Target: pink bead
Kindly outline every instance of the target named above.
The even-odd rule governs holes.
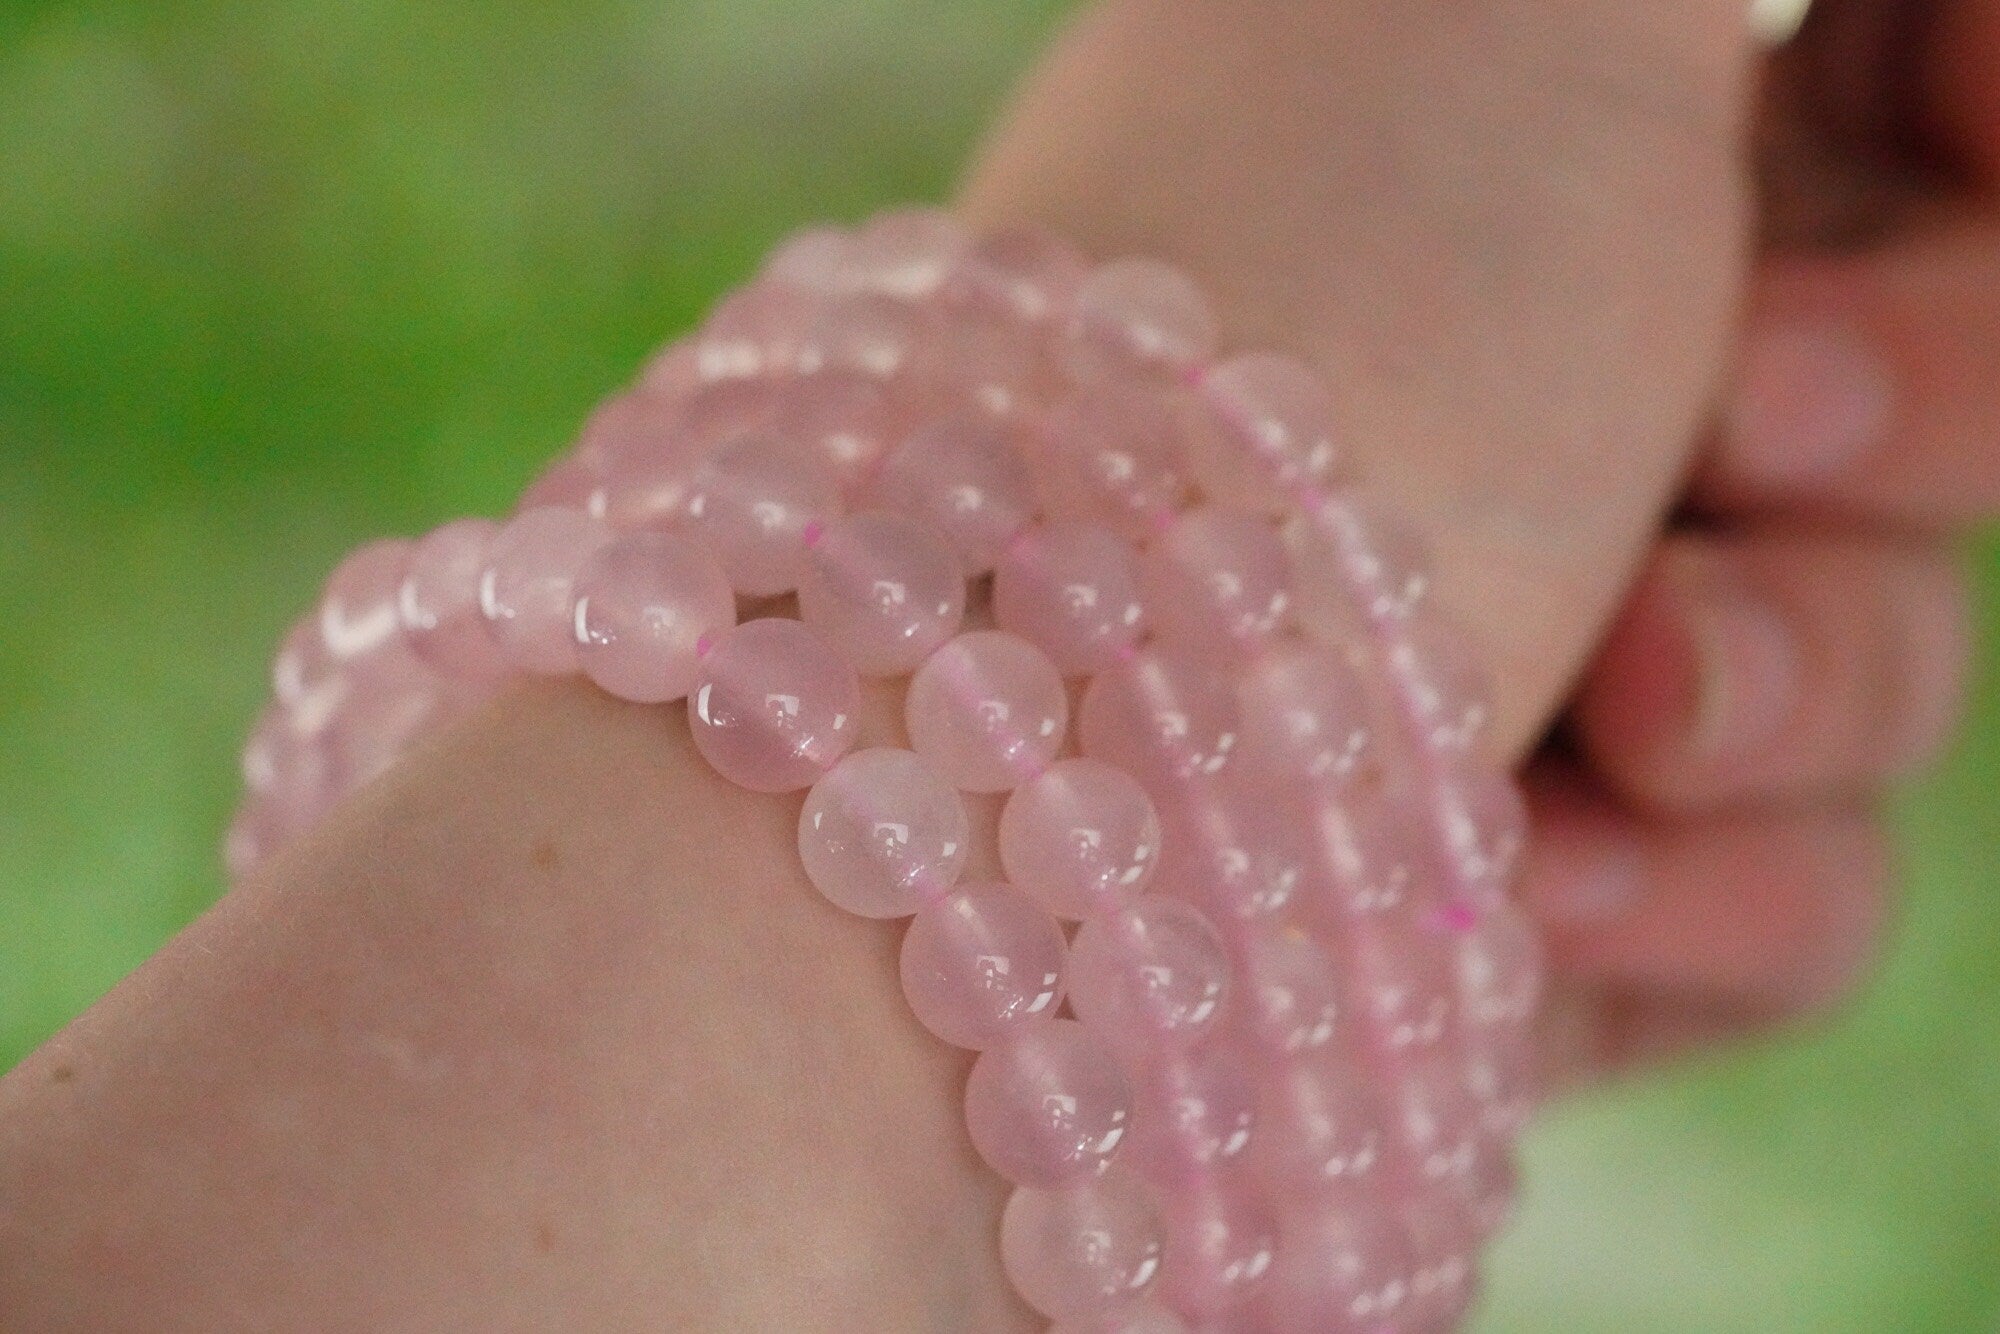
[[[1543,968],[1541,943],[1535,928],[1523,912],[1509,903],[1494,903],[1482,912],[1477,923],[1451,943],[1457,965],[1460,1012],[1465,1021],[1478,1028],[1517,1031],[1533,1019],[1538,1006]]]
[[[965,611],[966,581],[956,555],[935,531],[919,521],[893,512],[872,511],[833,521],[813,544],[799,586],[800,618],[826,636],[864,676],[895,676],[910,673],[958,630]]]
[[[635,380],[635,388],[645,393],[656,394],[669,399],[682,400],[696,392],[702,385],[700,357],[693,338],[683,338],[660,348],[645,362]]]
[[[1173,1052],[1138,1060],[1130,1073],[1133,1103],[1132,1125],[1121,1162],[1153,1183],[1164,1185],[1184,1185],[1240,1160],[1255,1136],[1257,1090],[1248,1066],[1237,1054],[1216,1043],[1191,1053]]]
[[[684,697],[699,678],[701,652],[735,624],[735,601],[730,585],[719,565],[694,541],[669,533],[644,531],[628,534],[600,550],[580,571],[575,582],[574,626],[578,659],[585,673],[598,685],[618,698],[641,703],[660,703]]]
[[[1044,770],[1060,749],[1066,732],[1068,703],[1061,678],[1044,654],[1022,638],[1000,631],[977,631],[959,635],[931,656],[912,678],[906,700],[906,722],[912,746],[960,789],[977,792],[1008,791]]]
[[[929,1031],[953,1046],[982,1050],[1000,1043],[1031,1021],[1051,1017],[1062,1000],[1066,941],[1055,919],[1043,908],[1007,885],[984,884],[963,887],[919,910],[905,936],[899,957],[903,989],[913,1012]]]
[[[795,232],[776,247],[765,260],[759,280],[803,288],[809,291],[829,293],[834,290],[852,244],[852,237],[842,229],[832,226],[813,226]]]
[[[462,680],[489,680],[504,672],[506,664],[488,631],[480,607],[480,585],[489,547],[500,526],[487,518],[468,518],[445,524],[419,540],[413,550],[397,598],[398,618],[411,651],[442,675]]]
[[[760,283],[737,289],[717,303],[694,340],[697,377],[712,382],[788,373],[796,363],[803,340],[819,316],[822,299],[795,286],[779,283]]]
[[[1346,978],[1356,1012],[1380,1047],[1391,1052],[1435,1047],[1449,1033],[1456,991],[1451,959],[1444,954],[1439,938],[1414,924],[1403,914],[1390,914],[1356,924],[1344,938]]]
[[[1528,835],[1528,814],[1519,790],[1509,776],[1497,769],[1483,767],[1445,771],[1432,793],[1435,817],[1456,889],[1469,899],[1469,906],[1482,907],[1506,895],[1518,869]]]
[[[1134,372],[1175,373],[1211,358],[1219,336],[1216,320],[1198,288],[1177,270],[1151,259],[1127,258],[1100,265],[1079,287],[1058,347],[1065,368],[1079,380],[1095,380]]]
[[[831,469],[845,495],[853,496],[871,478],[900,436],[902,418],[882,382],[869,377],[832,370],[792,380],[780,388],[770,427],[772,433],[814,455]]]
[[[1383,664],[1395,677],[1420,738],[1434,751],[1452,756],[1476,752],[1490,730],[1492,719],[1491,684],[1462,629],[1436,616],[1404,622],[1389,642]]]
[[[1116,914],[1087,920],[1073,943],[1069,975],[1071,1004],[1080,1019],[1122,1052],[1137,1052],[1191,1044],[1215,1028],[1225,1011],[1233,968],[1214,928],[1191,905],[1149,895]]]
[[[519,512],[496,533],[489,544],[480,583],[480,608],[489,632],[509,663],[522,670],[542,674],[561,674],[577,670],[573,614],[573,584],[579,570],[611,537],[602,524],[577,510],[542,507]]]
[[[796,791],[816,783],[852,746],[858,733],[859,683],[852,669],[819,637],[795,620],[761,619],[747,622],[724,634],[703,660],[703,673],[689,699],[690,724],[696,746],[713,767],[727,779],[755,792]]]
[[[524,490],[515,507],[516,512],[534,508],[557,507],[581,510],[601,519],[604,515],[607,496],[604,478],[605,460],[573,451],[559,456]]]
[[[673,423],[673,450],[699,459],[740,436],[769,433],[779,404],[779,385],[771,380],[759,378],[706,383],[679,404]]]
[[[1278,1227],[1258,1200],[1235,1183],[1227,1184],[1217,1181],[1175,1191],[1164,1209],[1165,1241],[1161,1289],[1177,1309],[1200,1319],[1241,1308],[1262,1290],[1278,1251]]]
[[[774,436],[742,436],[721,447],[695,474],[686,507],[688,515],[712,549],[739,594],[756,598],[788,592],[796,587],[806,562],[808,534],[837,516],[840,506],[838,485],[827,467]]]
[[[974,1065],[966,1088],[966,1122],[976,1150],[1001,1176],[1013,1184],[1049,1188],[1081,1183],[1101,1173],[1123,1140],[1129,1118],[1130,1094],[1124,1078],[1102,1042],[1074,1020],[1055,1019],[1028,1024],[1008,1042],[984,1052]]]
[[[1471,1307],[1477,1280],[1475,1259],[1479,1240],[1464,1227],[1456,1209],[1434,1196],[1426,1195],[1407,1201],[1400,1212],[1413,1264],[1409,1301],[1405,1309],[1404,1325],[1415,1334],[1451,1334]]]
[[[946,210],[931,208],[907,208],[885,212],[870,220],[852,239],[844,253],[835,279],[844,290],[879,294],[912,302],[936,293],[970,241],[963,228]]]
[[[915,913],[922,903],[942,896],[956,880],[968,852],[968,817],[957,793],[920,759],[901,748],[870,748],[847,756],[813,786],[800,815],[798,843],[807,876],[830,901],[848,912],[871,918],[895,918]]]
[[[957,549],[970,576],[990,571],[1007,544],[1032,520],[1035,508],[1034,484],[1028,466],[1003,426],[973,416],[958,416],[937,421],[918,431],[888,457],[878,477],[874,494],[879,503],[930,523]]]
[[[1360,1199],[1288,1220],[1283,1228],[1278,1255],[1269,1277],[1271,1334],[1369,1334],[1397,1328],[1396,1321],[1409,1296],[1410,1277],[1414,1266],[1406,1239],[1383,1201]]]
[[[1400,1146],[1407,1168],[1428,1188],[1439,1185],[1456,1188],[1465,1182],[1473,1167],[1480,1128],[1478,1114],[1454,1054],[1446,1050],[1408,1054],[1389,1067],[1393,1077],[1384,1081],[1382,1101],[1386,1116],[1385,1127],[1392,1142]]]
[[[1253,653],[1285,625],[1291,605],[1291,571],[1282,538],[1266,519],[1244,512],[1201,506],[1179,515],[1151,544],[1141,565],[1141,584],[1155,634],[1162,639]]]
[[[397,597],[415,544],[405,539],[384,539],[363,545],[343,560],[330,577],[322,593],[319,616],[322,639],[335,661],[353,660],[373,653],[400,635]]]
[[[676,452],[679,424],[685,405],[685,401],[641,389],[616,394],[599,403],[585,422],[571,456],[600,470],[616,465]],[[566,500],[574,508],[587,508],[584,501]]]
[[[1391,517],[1375,501],[1354,491],[1335,493],[1287,526],[1286,537],[1291,547],[1294,568],[1302,573],[1296,590],[1300,620],[1329,642],[1337,643],[1364,624],[1408,618],[1429,600],[1433,584],[1431,557],[1424,540],[1398,518]]]
[[[247,788],[261,809],[259,823],[262,841],[274,848],[311,825],[332,805],[338,790],[332,756],[321,735],[299,729],[289,706],[276,705],[266,710],[248,740],[241,760]]]
[[[1003,810],[998,833],[1000,859],[1011,882],[1060,917],[1076,920],[1116,908],[1143,889],[1154,872],[1161,851],[1161,825],[1153,803],[1136,781],[1115,767],[1089,758],[1062,759],[1015,790]]]
[[[1265,777],[1232,765],[1217,775],[1193,774],[1177,783],[1160,804],[1166,832],[1158,886],[1196,905],[1218,921],[1253,922],[1283,913],[1298,894],[1305,873],[1305,852],[1294,830],[1288,827]]]
[[[290,711],[310,719],[331,707],[331,702],[344,690],[337,661],[328,647],[321,632],[320,619],[316,612],[297,620],[287,631],[273,660],[272,671],[273,692],[278,702]],[[313,730],[309,720],[304,730]]]
[[[1011,1282],[1022,1297],[1043,1314],[1056,1319],[1100,1316],[1134,1300],[1151,1288],[1159,1272],[1162,1245],[1159,1222],[1146,1191],[1123,1173],[1113,1172],[1097,1180],[1061,1189],[1020,1188],[1013,1192],[1004,1211],[1001,1228],[1001,1259]]]
[[[1354,922],[1398,912],[1414,913],[1435,907],[1437,887],[1427,813],[1404,800],[1389,801],[1384,795],[1365,802],[1329,802],[1307,794],[1295,806],[1313,851],[1307,900],[1313,915],[1320,924],[1343,933]]]
[[[891,296],[865,293],[838,297],[821,311],[810,332],[802,339],[798,362],[799,370],[808,373],[830,370],[856,373],[887,381],[905,370],[918,348],[931,337],[934,315],[925,308]]]
[[[1537,1054],[1526,1033],[1498,1034],[1470,1034],[1461,1052],[1466,1086],[1480,1107],[1480,1129],[1485,1135],[1503,1141],[1512,1141],[1527,1128],[1543,1094],[1539,1078]]]
[[[1044,491],[1049,511],[1065,517],[1099,522],[1134,541],[1143,541],[1170,522],[1187,497],[1189,479],[1180,452],[1183,431],[1161,400],[1127,386],[1099,386],[1073,395],[1049,414],[1041,427],[1046,444]]]
[[[981,307],[954,308],[932,327],[905,370],[905,391],[937,398],[948,412],[975,412],[1004,417],[1023,414],[1052,401],[1063,387],[1044,361],[1038,329],[1006,312]]]
[[[1368,691],[1355,667],[1337,651],[1301,640],[1276,645],[1245,669],[1238,682],[1245,759],[1293,780],[1338,784],[1354,779],[1365,768],[1375,738]]]
[[[442,718],[447,704],[440,679],[410,653],[379,653],[351,667],[350,689],[328,728],[326,742],[337,784],[343,792],[355,790],[385,772],[414,742]]]
[[[999,625],[1039,645],[1066,676],[1088,675],[1110,666],[1135,645],[1147,626],[1138,591],[1137,554],[1129,543],[1104,527],[1089,524],[1057,522],[1026,528],[1001,554],[995,573],[992,608]]]
[[[1143,1301],[1126,1305],[1105,1313],[1061,1321],[1050,1327],[1046,1334],[1190,1334],[1189,1326],[1170,1310],[1155,1303]]]
[[[1282,1195],[1317,1196],[1372,1180],[1380,1171],[1386,1149],[1382,1118],[1359,1068],[1337,1047],[1327,1047],[1267,1070],[1259,1102],[1259,1134],[1251,1155],[1266,1188]]]
[[[1295,358],[1269,353],[1251,353],[1229,359],[1210,369],[1201,380],[1200,395],[1214,416],[1216,430],[1199,432],[1196,468],[1203,490],[1216,500],[1277,513],[1290,512],[1304,491],[1324,491],[1335,482],[1341,452],[1335,444],[1335,405],[1322,377]]]
[[[1094,676],[1079,708],[1080,739],[1085,754],[1119,766],[1150,787],[1173,784],[1189,776],[1220,771],[1236,747],[1239,729],[1237,706],[1230,680],[1215,664],[1174,646],[1153,646]]]
[[[1076,290],[1089,274],[1088,262],[1078,250],[1049,232],[1027,227],[1000,231],[977,241],[959,257],[941,292],[942,301],[953,310],[972,308],[996,310],[1028,323],[1044,323],[1066,312]]]
[[[1340,982],[1334,961],[1310,935],[1294,926],[1255,934],[1241,946],[1238,1013],[1247,1036],[1263,1051],[1291,1056],[1326,1048],[1335,1036],[1342,1007]]]

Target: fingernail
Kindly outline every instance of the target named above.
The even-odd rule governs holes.
[[[1755,328],[1744,343],[1740,375],[1724,419],[1724,444],[1732,471],[1751,480],[1768,483],[1798,482],[1839,472],[1885,438],[1894,408],[1894,388],[1889,368],[1872,343],[1855,329],[1835,321],[1794,321]]]
[[[1711,584],[1690,598],[1693,635],[1697,651],[1697,688],[1692,743],[1697,756],[1710,760],[1727,760],[1756,754],[1776,738],[1796,708],[1800,677],[1799,648],[1792,629],[1775,607],[1753,590],[1734,583]]]

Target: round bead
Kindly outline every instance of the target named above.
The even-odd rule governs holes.
[[[1454,941],[1461,1014],[1466,1022],[1481,1029],[1517,1030],[1533,1019],[1539,1001],[1542,972],[1542,951],[1538,934],[1526,915],[1511,904],[1495,903],[1481,913],[1477,922]]]
[[[1159,399],[1126,386],[1103,386],[1080,392],[1053,410],[1042,425],[1047,455],[1045,498],[1051,513],[1103,523],[1133,541],[1143,541],[1169,524],[1187,496],[1188,480],[1179,452],[1182,434],[1172,414]]]
[[[977,308],[995,310],[1027,323],[1043,323],[1067,311],[1076,290],[1088,275],[1089,267],[1081,252],[1051,233],[1031,227],[1002,230],[978,240],[958,258],[941,291],[942,300],[953,309]]]
[[[1021,1188],[1012,1194],[1003,1214],[1000,1245],[1004,1269],[1020,1295],[1044,1315],[1059,1319],[1101,1315],[1135,1299],[1151,1287],[1159,1272],[1162,1246],[1159,1221],[1144,1189],[1123,1173],[1113,1172],[1098,1180],[1060,1190]]]
[[[398,593],[408,567],[414,544],[406,539],[384,539],[360,547],[337,566],[322,592],[319,614],[321,637],[335,661],[353,660],[375,652],[399,636],[401,627],[397,607]]]
[[[851,373],[828,371],[791,380],[781,388],[771,423],[771,432],[812,454],[829,467],[844,495],[854,495],[874,474],[899,436],[901,414],[897,411],[886,388],[876,379]]]
[[[678,424],[685,404],[680,398],[641,389],[612,395],[594,408],[581,431],[571,456],[597,470],[676,453]],[[585,500],[569,500],[573,507],[586,508]]]
[[[987,884],[963,887],[918,911],[902,943],[900,966],[904,992],[917,1018],[935,1035],[954,1046],[982,1050],[1000,1043],[1027,1023],[1052,1016],[1062,998],[1062,981],[1067,942],[1051,914],[1007,885]]]
[[[1503,901],[1525,852],[1529,816],[1519,790],[1510,777],[1498,769],[1483,767],[1448,771],[1438,782],[1433,793],[1435,819],[1460,896],[1478,909]]]
[[[911,680],[906,700],[906,722],[913,749],[933,762],[951,782],[969,792],[1007,791],[1046,769],[1062,745],[1067,725],[1068,698],[1057,670],[1037,648],[1017,636],[999,631],[977,631],[959,635],[930,657]]]
[[[1232,970],[1226,951],[1214,928],[1193,907],[1175,900],[1149,896],[1116,914],[1092,918],[1083,925],[1073,944],[1069,976],[1072,1006],[1080,1019],[1120,1050],[1134,1052],[1188,1044],[1214,1029],[1224,1012]]]
[[[1246,758],[1289,779],[1342,784],[1363,771],[1374,740],[1369,696],[1358,672],[1343,655],[1317,644],[1294,640],[1274,647],[1245,669],[1237,686]]]
[[[714,551],[737,593],[751,597],[773,596],[795,589],[805,564],[808,536],[837,515],[840,505],[838,485],[826,466],[772,435],[742,436],[721,447],[694,475],[686,510]]]
[[[843,290],[872,293],[913,301],[935,294],[970,241],[963,228],[947,211],[935,208],[907,208],[884,212],[869,221],[852,239],[841,258],[835,279]]]
[[[832,293],[843,270],[852,239],[844,229],[829,225],[817,225],[794,232],[776,247],[766,259],[760,273],[760,280],[793,286],[822,293]]]
[[[1185,1184],[1241,1158],[1252,1141],[1256,1118],[1256,1086],[1245,1063],[1230,1050],[1212,1046],[1190,1053],[1175,1052],[1139,1060],[1131,1074],[1133,1114],[1123,1162],[1155,1184]]]
[[[1137,372],[1176,373],[1212,357],[1218,338],[1217,321],[1196,285],[1170,266],[1145,258],[1124,258],[1101,265],[1079,286],[1058,346],[1064,367],[1077,379],[1092,380]]]
[[[755,283],[728,294],[717,303],[694,340],[697,378],[713,382],[788,373],[796,363],[805,336],[816,321],[822,302],[818,296],[798,287],[782,283]]]
[[[1161,848],[1161,823],[1152,801],[1136,781],[1114,766],[1086,758],[1062,759],[1014,791],[1002,812],[998,837],[1000,860],[1012,882],[1061,918],[1080,919],[1115,908],[1145,887],[1157,864]]]
[[[1433,583],[1431,560],[1427,546],[1411,528],[1385,513],[1373,500],[1350,491],[1324,499],[1286,527],[1285,537],[1292,550],[1293,568],[1301,573],[1296,591],[1299,619],[1328,641],[1336,644],[1370,622],[1393,621],[1409,617],[1429,599]]]
[[[1054,1019],[1028,1024],[1008,1041],[983,1053],[975,1063],[966,1088],[967,1124],[973,1144],[988,1164],[1013,1184],[1049,1188],[1081,1183],[1101,1173],[1123,1141],[1131,1109],[1127,1083],[1103,1042],[1074,1020]]]
[[[1130,652],[1147,627],[1139,595],[1136,552],[1129,543],[1105,527],[1057,521],[1024,530],[1002,553],[995,571],[992,609],[999,625],[1039,645],[1066,676],[1086,675],[1105,669]]]
[[[1232,1188],[1219,1182],[1177,1191],[1164,1208],[1165,1241],[1162,1290],[1177,1309],[1197,1317],[1213,1316],[1241,1307],[1261,1290],[1274,1261],[1278,1245],[1278,1228],[1264,1208],[1240,1187]]]
[[[339,663],[334,659],[323,638],[317,613],[302,617],[288,629],[273,660],[272,681],[274,694],[279,704],[296,717],[304,720],[302,731],[313,732],[312,719],[328,710],[344,689]]]
[[[481,613],[503,656],[516,668],[540,674],[561,674],[578,670],[573,619],[573,586],[576,573],[611,536],[601,523],[576,510],[550,507],[520,511],[495,534],[489,544],[479,586]]]
[[[1426,745],[1436,753],[1455,756],[1475,752],[1490,728],[1492,719],[1491,684],[1462,629],[1434,615],[1402,623],[1389,641],[1383,658]]]
[[[859,683],[852,669],[818,636],[795,620],[761,619],[747,622],[724,634],[702,661],[702,674],[689,698],[690,724],[696,746],[713,767],[727,779],[753,791],[780,792],[806,788],[820,779],[854,743],[858,731]]]
[[[810,373],[825,370],[852,372],[887,381],[904,370],[916,350],[931,337],[932,314],[921,307],[891,296],[865,292],[839,296],[821,311],[810,332],[802,339],[798,361],[800,370]]]
[[[967,815],[958,794],[918,757],[900,748],[870,748],[847,756],[813,786],[799,817],[799,849],[808,877],[832,903],[863,917],[892,918],[913,914],[923,901],[941,896],[956,880],[966,856],[969,836]]]
[[[1291,578],[1288,555],[1278,531],[1262,516],[1203,505],[1179,515],[1149,547],[1141,566],[1141,585],[1156,636],[1209,648],[1255,652],[1286,622],[1291,603]]]
[[[1323,1048],[1334,1038],[1342,1008],[1339,975],[1331,958],[1312,936],[1294,926],[1255,935],[1242,945],[1238,1013],[1248,1037],[1264,1051],[1290,1056]]]
[[[524,491],[515,506],[516,511],[544,507],[562,507],[582,510],[599,519],[604,517],[607,496],[604,481],[605,460],[573,452],[558,456]]]
[[[1283,913],[1298,894],[1305,872],[1305,851],[1263,778],[1233,765],[1216,775],[1192,774],[1176,785],[1160,805],[1166,832],[1160,875],[1160,887],[1192,902],[1217,919],[1249,923]]]
[[[1472,1303],[1477,1277],[1474,1259],[1479,1239],[1468,1230],[1458,1210],[1435,1195],[1429,1194],[1407,1201],[1400,1212],[1413,1264],[1410,1297],[1405,1313],[1405,1325],[1417,1334],[1443,1334],[1456,1329]]]
[[[1451,962],[1434,934],[1411,922],[1407,914],[1388,914],[1355,924],[1344,939],[1347,984],[1358,1016],[1366,1023],[1376,1043],[1386,1050],[1401,1051],[1434,1047],[1446,1037],[1453,1013],[1456,988]]]
[[[1456,1188],[1468,1182],[1478,1149],[1479,1117],[1455,1053],[1448,1051],[1412,1053],[1394,1063],[1394,1077],[1384,1082],[1382,1098],[1389,1137],[1401,1147],[1405,1161],[1422,1182]]]
[[[1151,646],[1095,676],[1086,691],[1079,709],[1080,740],[1084,753],[1121,767],[1155,791],[1191,776],[1221,771],[1236,746],[1239,728],[1236,699],[1228,677],[1216,665],[1175,646]]]
[[[1336,932],[1345,932],[1353,922],[1400,911],[1413,913],[1434,906],[1437,885],[1428,813],[1407,800],[1390,800],[1380,795],[1368,801],[1333,802],[1309,796],[1298,805],[1311,848],[1310,887],[1304,902],[1321,924]]]
[[[1324,491],[1335,481],[1340,455],[1334,439],[1335,406],[1323,379],[1298,359],[1273,353],[1252,353],[1230,358],[1207,371],[1200,384],[1200,394],[1213,415],[1217,429],[1199,433],[1195,462],[1202,489],[1217,500],[1276,513],[1290,512],[1305,492]]]
[[[831,640],[863,675],[892,676],[910,673],[957,631],[965,611],[966,582],[956,555],[937,533],[921,522],[892,512],[873,511],[834,521],[812,545],[799,588],[800,617]]]
[[[1374,1179],[1385,1153],[1382,1119],[1359,1067],[1336,1047],[1328,1046],[1291,1061],[1270,1065],[1259,1097],[1259,1133],[1251,1156],[1267,1188],[1281,1195],[1315,1195]]]
[[[575,582],[574,624],[578,660],[589,678],[612,695],[634,702],[661,703],[686,696],[699,678],[701,654],[735,623],[735,601],[729,582],[717,562],[692,540],[669,533],[643,531],[626,535],[600,550],[580,571]]]
[[[976,417],[960,415],[941,419],[916,432],[887,458],[879,475],[875,495],[881,504],[927,522],[940,531],[959,553],[969,576],[989,572],[1006,546],[1031,521],[1035,510],[1034,482],[1027,465],[1002,425]]]
[[[398,620],[411,651],[442,675],[462,680],[489,680],[506,669],[497,645],[488,633],[480,607],[480,586],[488,549],[500,525],[485,518],[469,518],[446,523],[419,540],[412,551],[397,597]]]
[[[343,792],[356,789],[386,771],[419,737],[446,715],[448,703],[439,677],[410,653],[378,653],[350,668],[349,688],[327,730],[325,740],[337,783]]]
[[[1413,1266],[1407,1240],[1384,1201],[1364,1198],[1308,1212],[1286,1222],[1269,1281],[1271,1334],[1345,1334],[1396,1328],[1397,1317],[1408,1300]]]

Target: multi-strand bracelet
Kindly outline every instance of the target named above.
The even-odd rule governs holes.
[[[623,700],[685,704],[695,747],[722,777],[760,793],[804,793],[797,844],[811,883],[847,912],[910,922],[901,947],[902,986],[921,1025],[976,1057],[964,1097],[972,1144],[1015,1188],[1000,1229],[1004,1264],[1022,1296],[1065,1331],[1445,1331],[1470,1303],[1477,1254],[1512,1202],[1511,1148],[1529,1106],[1527,1029],[1541,972],[1532,933],[1505,893],[1525,828],[1518,796],[1481,743],[1490,711],[1464,639],[1437,612],[1423,546],[1343,476],[1328,390],[1301,362],[1261,353],[1215,362],[1215,320],[1185,277],[1145,259],[1091,266],[1061,241],[1024,231],[973,239],[941,213],[918,210],[801,234],[601,410],[506,522],[460,519],[416,541],[378,541],[343,562],[276,658],[275,697],[244,756],[249,795],[227,842],[232,874],[243,875],[423,734],[522,674],[581,674]],[[1005,883],[962,880],[973,837],[961,793],[1006,793],[993,856]],[[864,734],[859,678],[909,678],[900,734]]]

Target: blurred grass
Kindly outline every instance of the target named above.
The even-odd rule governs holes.
[[[591,0],[569,5],[206,0],[13,3],[0,8],[0,1069],[12,1063],[126,972],[217,892],[214,842],[236,786],[234,751],[262,691],[268,646],[338,553],[362,537],[501,506],[598,397],[796,222],[942,194],[988,108],[1063,6],[1056,0]],[[1912,877],[1907,919],[1880,985],[1835,1031],[1568,1107],[1535,1138],[1526,1218],[1500,1251],[1485,1331],[1990,1334],[2000,1320],[2000,906],[1989,858],[2000,833],[2000,687],[1986,679],[1968,738],[1946,771],[1902,803]],[[2000,553],[1980,552],[1988,628],[2000,607]]]

